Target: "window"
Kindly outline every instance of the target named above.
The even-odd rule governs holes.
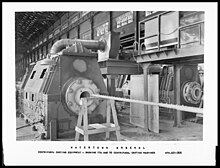
[[[26,96],[25,96],[27,100],[28,96],[28,93],[26,91]]]
[[[32,75],[31,75],[30,79],[33,79],[34,75],[35,75],[36,71],[33,71]]]
[[[45,74],[47,69],[43,69],[42,74],[41,72],[40,79],[42,79],[43,78]]]

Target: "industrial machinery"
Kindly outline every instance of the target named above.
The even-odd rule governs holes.
[[[120,39],[119,32],[106,32],[97,40],[63,39],[55,42],[52,47],[46,59],[37,62],[26,74],[22,83],[21,88],[23,115],[28,122],[41,122],[36,124],[34,128],[41,132],[42,137],[50,138],[51,129],[55,129],[57,133],[57,138],[65,134],[74,132],[81,105],[81,98],[88,97],[92,97],[87,103],[90,123],[104,122],[106,110],[106,99],[111,99],[131,103],[130,122],[135,125],[140,126],[148,130],[159,133],[159,112],[162,113],[168,110],[174,117],[174,126],[180,126],[181,120],[186,118],[190,115],[203,115],[202,107],[203,105],[203,82],[198,65],[204,63],[204,11],[157,11],[146,17],[146,18],[135,23],[135,41],[126,42],[125,37]],[[126,99],[110,96],[116,96],[116,87],[121,88],[127,79],[129,74],[131,99]],[[117,25],[121,33],[130,31],[132,25],[128,19],[127,25],[129,28],[125,31],[122,25],[124,17],[119,17],[115,16]],[[135,48],[132,52],[126,49],[131,44]],[[125,16],[133,16],[133,12],[127,12]],[[56,121],[57,125],[51,127],[52,121]],[[99,27],[95,20],[94,25]],[[116,86],[116,80],[118,80],[118,86]],[[105,23],[104,26],[109,25]]]
[[[107,95],[108,93],[97,61],[97,57],[109,57],[111,58],[116,56],[119,49],[119,38],[117,38],[117,33],[112,32],[107,34],[99,40],[62,39],[54,43],[46,59],[37,62],[34,66],[30,73],[26,75],[23,81],[21,90],[23,97],[22,103],[23,105],[23,113],[24,117],[27,122],[36,122],[34,129],[37,129],[41,134],[42,138],[50,138],[51,129],[55,129],[57,133],[57,138],[65,134],[74,132],[77,121],[77,116],[79,112],[81,103],[81,98],[88,97],[93,94],[98,94]],[[106,101],[102,100],[93,99],[88,101],[89,123],[101,122],[105,119],[106,105]],[[51,128],[50,124],[52,120],[57,122],[56,128]],[[100,51],[96,52],[92,52],[91,50]]]
[[[149,70],[152,65],[159,65],[163,68],[159,77],[159,85],[154,85],[155,92],[151,95],[156,97],[156,101],[163,103],[194,107],[202,107],[203,99],[203,82],[199,73],[199,64],[204,64],[204,11],[156,11],[148,16],[143,20],[139,22],[139,30],[138,53],[135,57],[137,62],[143,67],[144,76],[143,83],[143,89],[145,94],[141,93],[139,97],[144,99],[145,101],[150,99],[149,97],[152,89],[148,87],[151,82]],[[150,122],[157,127],[156,132],[159,132],[159,109],[153,111],[143,107],[143,111],[148,111],[143,120],[143,113],[137,110],[135,113],[140,119],[135,121],[134,125],[139,125],[142,118],[146,129],[150,128]],[[181,126],[181,121],[188,118],[196,117],[197,114],[179,110],[171,110],[167,108],[160,107],[160,112],[162,115],[166,111],[174,117],[174,126]],[[154,117],[148,121],[150,115]]]
[[[202,82],[199,76],[199,69],[198,71],[199,66],[195,65],[183,65],[180,71],[180,96],[181,104],[183,105],[196,107],[200,107],[202,97],[203,93]],[[160,102],[171,104],[175,104],[174,97],[174,71],[173,66],[169,65],[170,66],[163,66],[163,69],[161,73],[160,80],[160,88],[159,86],[160,93],[159,91],[160,98]],[[173,113],[171,109],[165,109],[161,108],[160,111],[162,112],[161,115],[167,116],[171,119],[173,117],[172,113]],[[192,118],[196,114],[184,112],[183,119]]]

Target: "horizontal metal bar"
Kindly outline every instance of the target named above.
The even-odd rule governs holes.
[[[186,17],[191,16],[202,12],[200,11],[196,11],[185,15],[183,16]]]
[[[159,16],[167,14],[167,13],[170,13],[175,11],[166,11],[159,14],[158,15],[154,15],[153,14],[145,17],[149,17],[139,22],[139,24],[142,24],[146,22],[153,19],[158,18]],[[153,16],[152,15],[153,15]]]
[[[121,42],[129,40],[134,40],[134,36],[130,37],[129,37],[122,39],[120,39],[120,43]]]
[[[130,99],[122,98],[118,97],[108,96],[92,94],[91,97],[94,97],[106,99],[122,101],[126,102],[137,103],[141,104],[148,105],[158,106],[166,108],[170,108],[182,111],[197,113],[203,114],[203,109],[199,108],[186,106],[178,105],[169,104],[161,103],[150,102],[146,101]]]
[[[156,35],[153,35],[142,37],[139,39],[142,40],[147,38],[151,38],[157,36],[158,36],[158,34],[154,34]]]
[[[123,47],[123,49],[127,49],[131,48],[131,49],[135,47],[133,45],[129,45],[131,46]]]
[[[134,39],[130,39],[125,41],[119,42],[122,44],[128,43],[134,41]]]
[[[185,45],[195,43],[201,42],[198,40],[197,41],[193,41],[184,43],[180,43],[180,45]]]
[[[203,21],[201,21],[190,24],[182,26],[179,27],[179,30],[181,30],[189,28],[192,26],[194,26],[204,23],[204,19]]]

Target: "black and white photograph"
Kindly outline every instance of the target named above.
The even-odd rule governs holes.
[[[117,3],[85,3],[68,2],[59,3],[27,2],[5,3],[3,5],[3,56],[3,155],[3,165],[138,165],[215,165],[217,140],[217,3],[151,3],[147,2]]]

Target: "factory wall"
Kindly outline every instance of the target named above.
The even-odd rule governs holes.
[[[104,34],[110,31],[120,32],[120,47],[124,50],[133,50],[138,48],[134,44],[135,41],[139,41],[140,38],[149,34],[152,34],[151,30],[145,31],[147,24],[140,24],[141,21],[144,21],[155,16],[156,19],[158,13],[163,11],[83,11],[81,12],[67,12],[50,27],[44,32],[36,39],[30,44],[30,48],[23,54],[22,58],[16,59],[16,68],[19,72],[16,71],[17,79],[24,75],[25,69],[27,67],[32,63],[45,58],[50,51],[53,44],[58,40],[67,38],[74,39],[83,39],[88,40],[93,39],[97,40]],[[199,44],[204,43],[204,25],[202,22],[201,26],[194,26],[193,29],[182,30],[180,34],[181,38],[180,39],[181,47],[188,47],[190,42],[192,47],[196,45],[194,38],[193,34],[196,34],[196,39],[200,38],[202,40],[197,40]],[[197,21],[204,20],[204,12],[198,13],[184,11],[179,13],[179,22],[180,26],[191,24],[191,21]],[[166,38],[174,35],[172,34],[168,36],[166,34],[169,34],[171,30],[167,29],[167,26],[163,31],[163,25],[160,30],[166,33],[160,37],[162,40],[167,41]],[[168,24],[165,18],[173,17],[173,15],[161,17],[161,24],[163,24],[163,21]],[[153,46],[154,39],[145,39],[146,43],[150,40]],[[170,23],[171,28],[174,27],[177,22]],[[187,41],[184,39],[190,39],[191,41]],[[201,38],[197,33],[201,34]],[[157,28],[153,28],[153,30]]]
[[[121,45],[126,49],[133,49],[133,44],[137,36],[136,33],[137,26],[139,21],[145,18],[145,11],[140,11],[136,12],[132,11],[102,11],[98,12],[92,11],[93,12],[87,11],[81,12],[68,12],[65,14],[58,20],[46,31],[42,34],[30,44],[30,49],[25,52],[21,59],[17,60],[16,65],[17,66],[16,73],[17,79],[20,79],[20,75],[24,75],[25,69],[30,64],[37,61],[45,58],[49,52],[52,46],[57,40],[66,38],[75,39],[73,38],[88,39],[86,40],[93,39],[99,39],[101,35],[102,35],[112,30],[121,33],[120,37],[121,39]]]

